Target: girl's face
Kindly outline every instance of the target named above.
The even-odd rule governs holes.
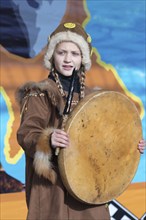
[[[81,64],[82,60],[82,57],[81,52],[79,48],[75,43],[71,42],[62,42],[58,44],[54,52],[53,59],[54,57],[54,63],[56,70],[60,73],[65,76],[71,76],[74,68],[79,69],[80,69]]]

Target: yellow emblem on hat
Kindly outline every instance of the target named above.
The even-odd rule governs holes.
[[[87,42],[90,43],[91,43],[92,39],[90,35],[88,33]]]
[[[76,27],[76,24],[74,23],[66,23],[65,22],[64,27],[71,29]]]

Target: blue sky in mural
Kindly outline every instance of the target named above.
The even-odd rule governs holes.
[[[146,56],[145,51],[146,49],[145,45],[146,41],[146,29],[145,25],[146,13],[145,1],[134,1],[130,0],[124,1],[119,0],[115,1],[93,1],[87,0],[87,5],[91,18],[90,22],[86,25],[86,29],[88,33],[92,36],[92,43],[93,47],[96,47],[101,57],[101,60],[108,64],[112,64],[116,70],[129,91],[139,97],[142,101],[145,109],[146,109],[146,99],[144,91],[146,90],[146,75],[145,70]],[[146,163],[146,152],[141,158],[138,170],[132,182],[146,181],[146,171],[145,167]],[[142,121],[143,131],[143,135],[146,140],[146,118],[145,114]]]
[[[145,42],[146,38],[145,33],[145,26],[146,12],[145,1],[141,0],[96,0],[98,1],[87,0],[86,2],[91,18],[85,29],[92,37],[92,45],[97,48],[102,60],[106,63],[113,65],[128,89],[130,91],[141,99],[146,110],[146,101],[144,91],[146,88],[145,76],[146,78],[145,67],[146,56],[145,53]],[[25,38],[25,45],[28,47],[24,56],[35,57],[46,45],[48,36],[60,22],[66,10],[66,0],[58,1],[54,0],[38,1],[25,0],[27,1],[13,0],[7,0],[7,6],[8,7],[13,7],[13,12],[20,12],[18,25],[22,25],[20,35]],[[19,162],[15,165],[8,164],[3,157],[3,164],[6,171],[21,181],[24,182],[24,155]],[[146,151],[145,154],[141,156],[139,167],[133,181],[138,182],[146,181],[145,171],[146,157]],[[7,122],[9,117],[7,109],[3,102],[4,101],[1,97],[1,107],[5,108],[5,114],[3,110],[3,122]],[[14,33],[9,33],[15,30],[10,27],[9,32],[4,34],[4,43],[9,42],[12,38],[8,39],[9,36],[13,36]],[[146,139],[146,117],[145,115],[142,121],[144,138]],[[16,24],[16,18],[15,16],[8,18],[7,22],[9,22]],[[4,126],[1,136],[1,147],[4,140],[4,136],[6,128]],[[15,50],[16,46],[11,42],[12,49]],[[6,4],[6,0],[0,2]],[[27,30],[24,35],[23,30]]]

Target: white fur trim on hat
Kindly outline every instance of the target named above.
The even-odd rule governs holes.
[[[82,64],[84,65],[85,71],[87,71],[89,70],[91,66],[90,51],[88,44],[82,36],[76,33],[74,33],[70,31],[65,31],[67,32],[60,32],[51,37],[46,54],[44,58],[44,62],[47,69],[48,68],[50,71],[52,64],[51,66],[51,61],[50,61],[53,55],[56,45],[61,42],[66,41],[70,41],[76,43],[80,49],[82,53]]]

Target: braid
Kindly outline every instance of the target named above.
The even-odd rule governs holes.
[[[48,94],[51,99],[53,105],[56,106],[56,99],[53,93],[52,92],[48,92]]]
[[[52,75],[53,75],[58,88],[63,98],[64,97],[66,96],[61,83],[59,79],[58,75],[54,70],[53,68],[52,71]]]
[[[80,99],[83,99],[85,95],[85,72],[81,70],[80,77]]]

